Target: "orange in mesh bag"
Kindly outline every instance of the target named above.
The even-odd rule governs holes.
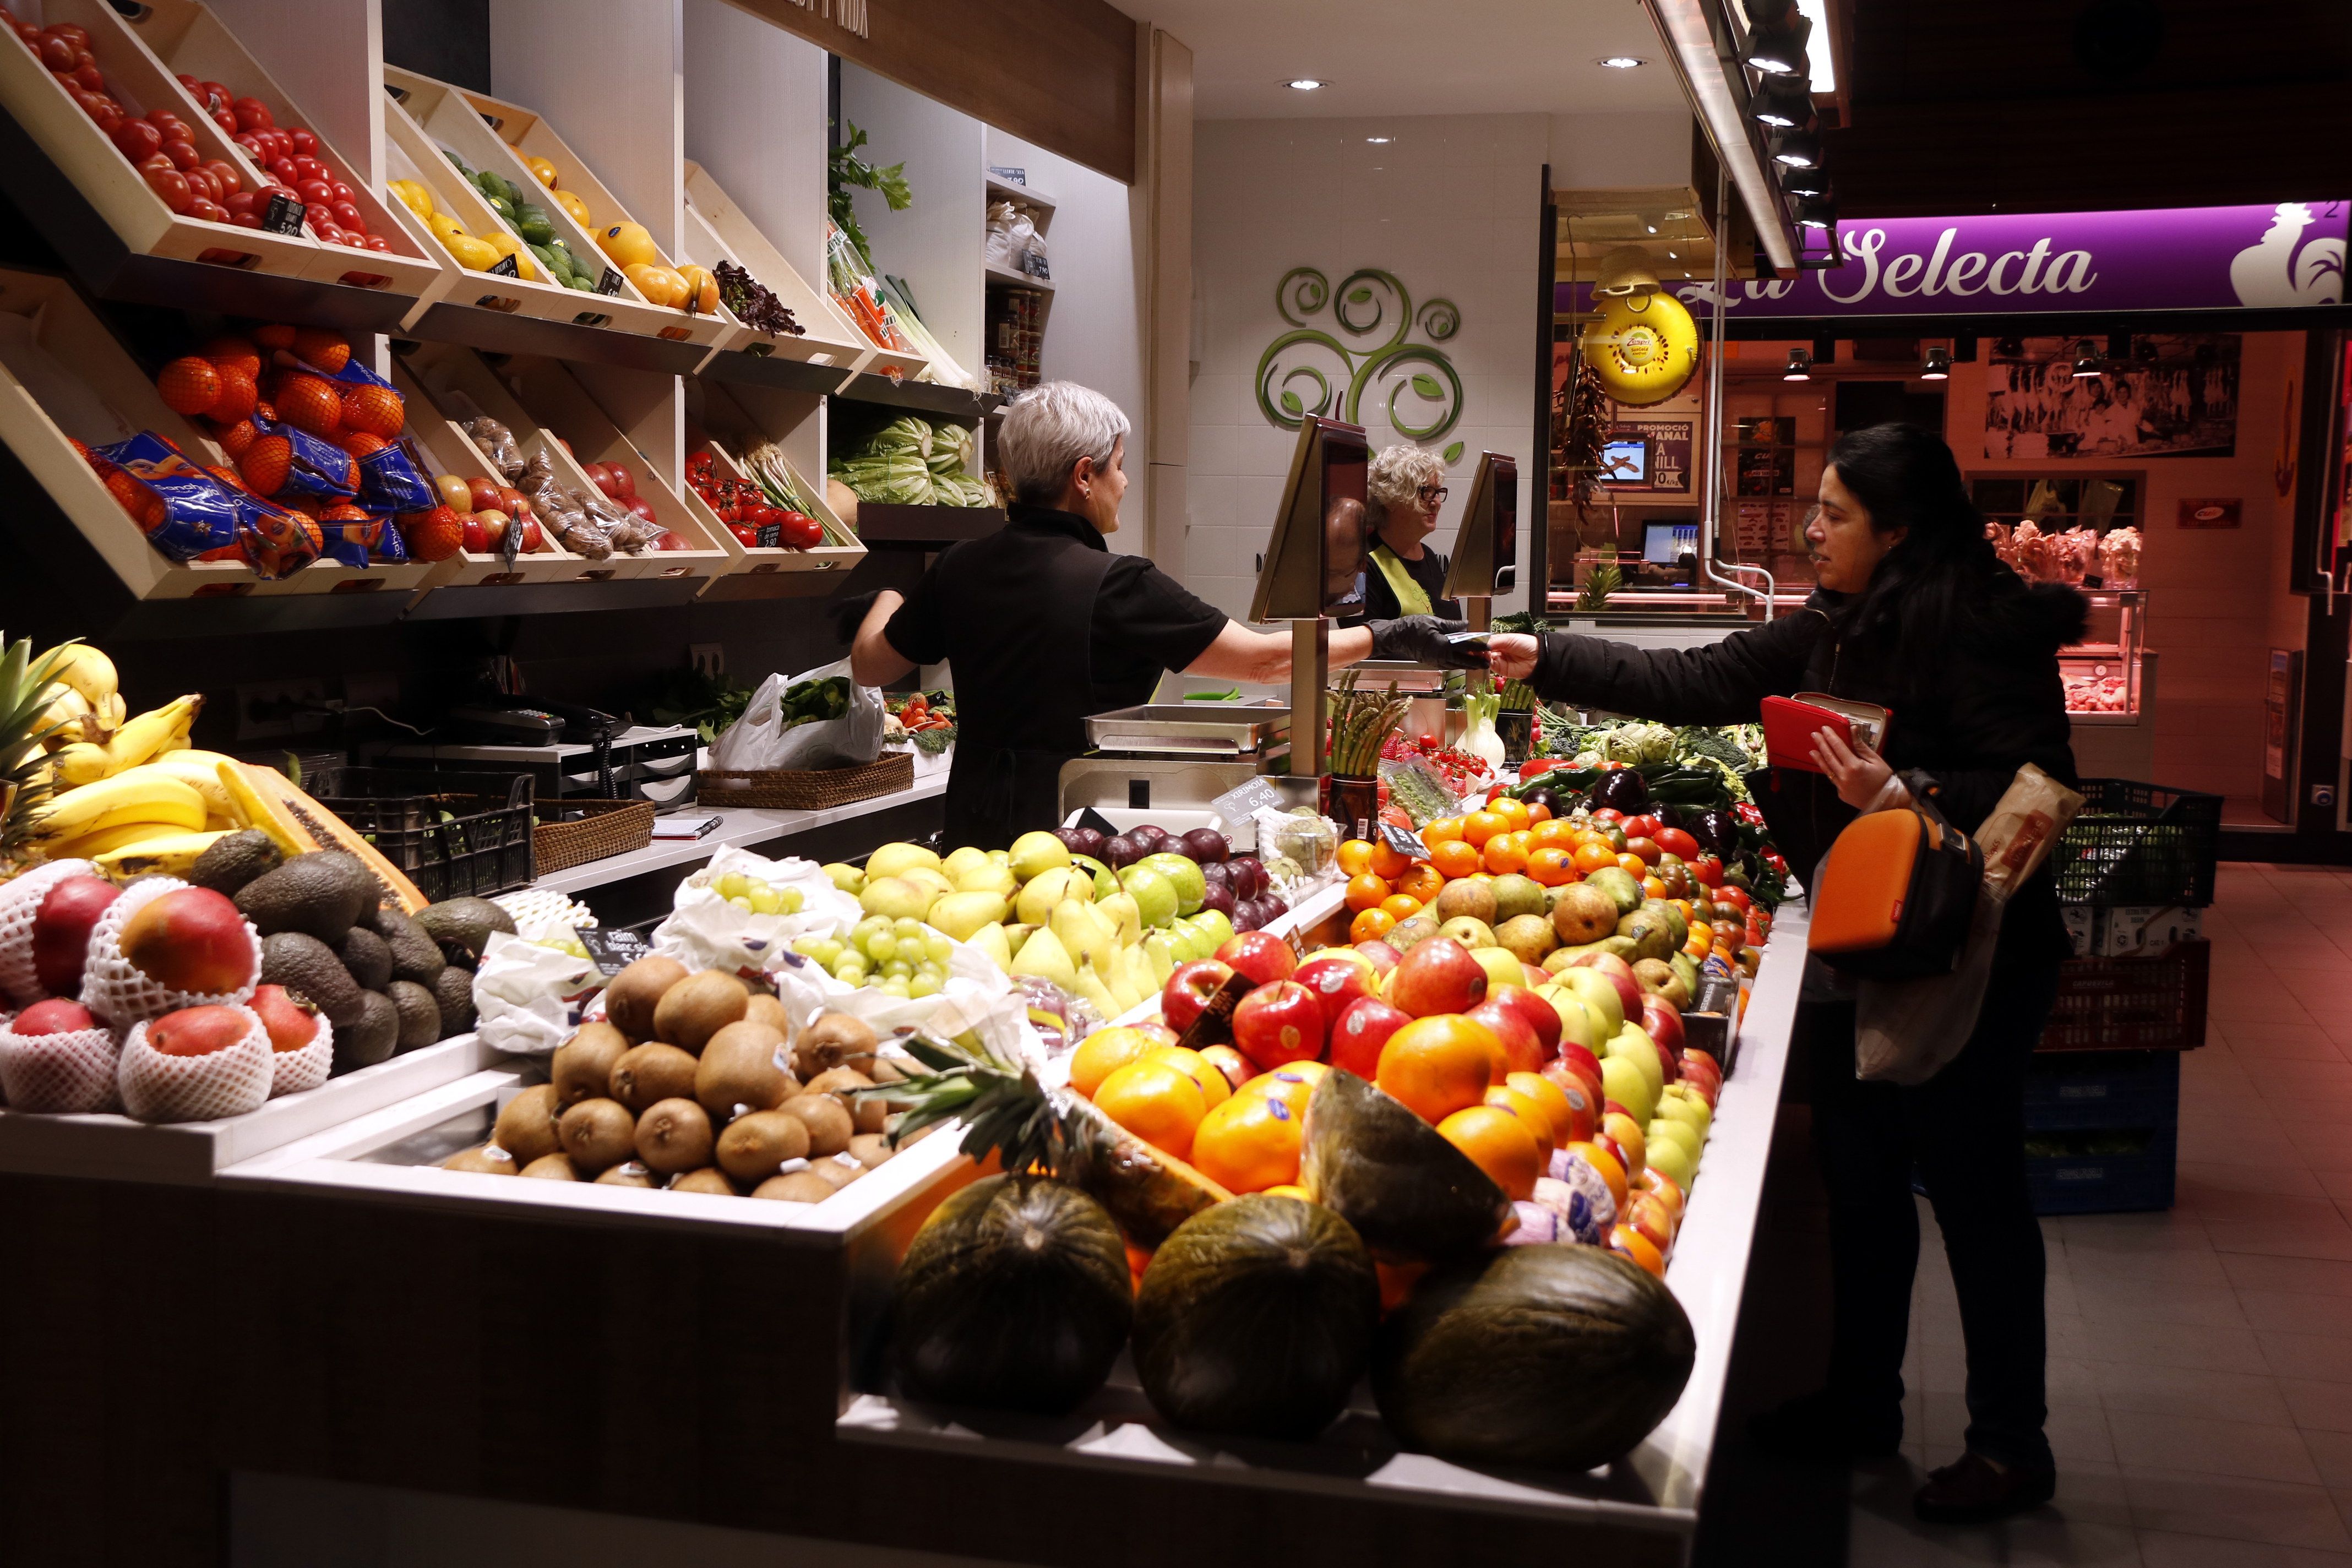
[[[92,931],[82,986],[82,1001],[102,1020],[119,1029],[181,1009],[213,1004],[242,1004],[253,995],[261,966],[261,943],[254,929],[224,896],[167,877],[152,877],[132,884],[105,911]],[[175,901],[162,916],[136,927],[132,923],[150,905],[168,897]],[[212,982],[214,989],[180,988],[194,977]],[[139,963],[125,950],[126,931]]]
[[[33,942],[36,924],[43,901],[58,883],[76,875],[95,875],[97,868],[89,860],[68,859],[50,862],[0,884],[0,997],[26,1006],[49,994],[38,981]]]
[[[135,1026],[125,1039],[118,1071],[118,1085],[128,1113],[148,1121],[214,1121],[258,1110],[269,1096],[275,1071],[270,1037],[259,1016],[243,1005],[207,1005],[182,1009]]]
[[[91,1112],[108,1109],[114,1101],[118,1048],[112,1034],[94,1022],[79,1004],[59,999],[37,1004],[0,1030],[0,1098],[15,1111],[40,1113]]]

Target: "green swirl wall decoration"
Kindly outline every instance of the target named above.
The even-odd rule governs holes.
[[[1415,310],[1410,293],[1392,273],[1362,268],[1344,278],[1336,292],[1320,270],[1301,266],[1286,273],[1276,288],[1277,309],[1291,329],[1276,337],[1263,353],[1255,375],[1255,398],[1265,416],[1280,427],[1297,430],[1307,416],[1333,416],[1360,426],[1368,393],[1373,406],[1401,437],[1418,442],[1441,438],[1460,421],[1463,399],[1462,382],[1445,353],[1434,345],[1450,341],[1461,328],[1459,308],[1445,299],[1431,299]],[[1328,307],[1339,332],[1355,344],[1308,321]],[[1464,447],[1456,440],[1444,450],[1444,462],[1458,461]],[[1428,342],[1408,342],[1417,324]]]

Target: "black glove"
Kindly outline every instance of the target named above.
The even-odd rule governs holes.
[[[1448,636],[1467,631],[1466,622],[1429,616],[1412,616],[1369,623],[1372,635],[1371,658],[1412,662],[1437,667],[1466,669],[1486,668],[1485,654],[1467,644],[1454,644],[1447,640]]]
[[[870,592],[838,602],[832,608],[832,626],[837,641],[845,645],[853,643],[865,617],[870,611],[878,598],[878,591]]]

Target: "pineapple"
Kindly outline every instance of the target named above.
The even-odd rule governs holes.
[[[49,688],[69,659],[62,647],[51,650],[35,662],[29,639],[20,639],[0,650],[0,881],[24,869],[30,824],[48,796],[48,772],[44,743],[58,728],[50,715]]]

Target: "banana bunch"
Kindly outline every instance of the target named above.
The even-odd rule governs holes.
[[[123,721],[102,745],[80,741],[57,749],[49,758],[52,789],[61,794],[87,787],[166,755],[186,751],[191,727],[204,702],[202,696],[191,694]]]
[[[249,819],[224,780],[220,764],[230,760],[214,752],[180,749],[54,796],[52,805],[34,823],[32,845],[49,859],[89,858],[116,875],[181,874],[223,833],[246,826]]]
[[[37,727],[59,726],[48,736],[45,746],[53,752],[75,743],[102,745],[124,723],[128,710],[118,689],[118,672],[104,652],[87,643],[70,642],[46,652],[41,659],[59,661],[47,691],[48,705]]]

